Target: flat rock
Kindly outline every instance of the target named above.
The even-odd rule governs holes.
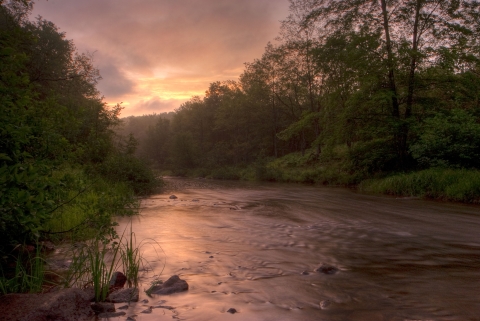
[[[97,302],[90,305],[93,311],[97,314],[111,312],[115,312],[115,307],[113,303],[107,302]]]
[[[76,320],[77,321],[91,321],[94,315],[94,313],[90,306],[89,298],[83,290],[74,288],[60,290],[56,292],[40,294],[8,294],[1,297],[0,302],[0,321],[43,321],[47,320],[66,321]]]
[[[139,289],[137,288],[127,288],[123,289],[117,290],[109,294],[106,300],[110,302],[117,303],[134,302],[138,302],[139,298]]]
[[[126,313],[122,311],[123,312],[108,312],[102,313],[97,316],[100,318],[111,318],[118,317],[126,315]]]
[[[180,279],[178,275],[172,275],[174,276],[170,277],[167,281],[162,284],[156,285],[154,285],[147,290],[147,294],[155,294],[166,295],[170,294],[184,291],[188,290],[188,283],[184,280]]]

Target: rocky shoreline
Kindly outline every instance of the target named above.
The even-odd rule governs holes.
[[[105,302],[94,302],[94,294],[92,288],[82,289],[74,288],[60,289],[53,292],[36,294],[8,294],[1,297],[0,302],[0,321],[45,321],[49,320],[64,321],[91,321],[96,314],[100,318],[106,318],[124,316],[127,314],[123,311],[116,311],[114,303],[123,303],[138,302],[139,298],[139,292],[138,288],[124,288],[126,278],[122,278],[122,272],[116,272],[111,282],[110,287],[111,291]],[[166,295],[189,290],[187,282],[174,275],[163,283],[159,283],[153,286],[148,290],[149,294]],[[149,306],[143,313],[151,313],[153,309],[159,308],[172,310],[172,307],[161,305]],[[126,317],[130,321],[135,321],[135,315]],[[119,310],[129,307],[127,306],[119,307]]]

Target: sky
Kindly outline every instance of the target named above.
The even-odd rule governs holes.
[[[280,21],[287,17],[289,4],[288,0],[87,0],[36,0],[31,18],[39,16],[56,24],[60,31],[66,33],[66,38],[73,40],[79,52],[93,53],[93,63],[100,71],[102,78],[97,87],[108,104],[122,103],[124,109],[121,116],[140,115],[172,111],[195,95],[203,96],[211,82],[237,79],[244,70],[244,63],[261,57],[268,42],[274,40],[280,29]]]

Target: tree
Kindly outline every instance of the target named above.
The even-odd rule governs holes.
[[[292,1],[293,4],[306,4],[310,6],[310,12],[303,21],[304,26],[315,25],[324,39],[336,33],[349,33],[353,32],[376,37],[380,35],[381,45],[374,50],[378,56],[377,63],[384,66],[388,91],[390,110],[394,131],[393,136],[401,166],[404,166],[408,155],[408,146],[407,142],[417,87],[416,80],[418,72],[438,63],[438,59],[447,52],[455,57],[455,69],[464,65],[466,57],[474,50],[479,33],[479,13],[480,4],[476,1],[428,0],[402,1],[390,1],[386,0],[374,1],[361,0],[351,1],[342,0],[338,1],[324,0],[313,1],[305,0]]]

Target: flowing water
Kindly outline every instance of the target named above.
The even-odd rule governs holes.
[[[150,302],[131,304],[126,316],[112,319],[123,320],[134,313],[136,320],[325,320],[397,321],[412,320],[480,320],[480,207],[409,199],[362,195],[346,189],[297,185],[171,179],[167,179],[173,189],[167,193],[143,200],[141,215],[131,220],[138,242],[143,241],[142,249],[149,264],[141,279],[141,298]],[[157,277],[164,280],[175,273],[188,282],[189,291],[166,296],[147,297],[144,291]],[[337,273],[329,275],[314,271],[321,263],[339,268]],[[172,308],[155,308],[150,314],[140,313],[148,307],[161,304]],[[128,224],[129,219],[120,219],[120,230]],[[232,307],[239,313],[231,314],[226,311]],[[168,199],[174,193],[179,199]]]

